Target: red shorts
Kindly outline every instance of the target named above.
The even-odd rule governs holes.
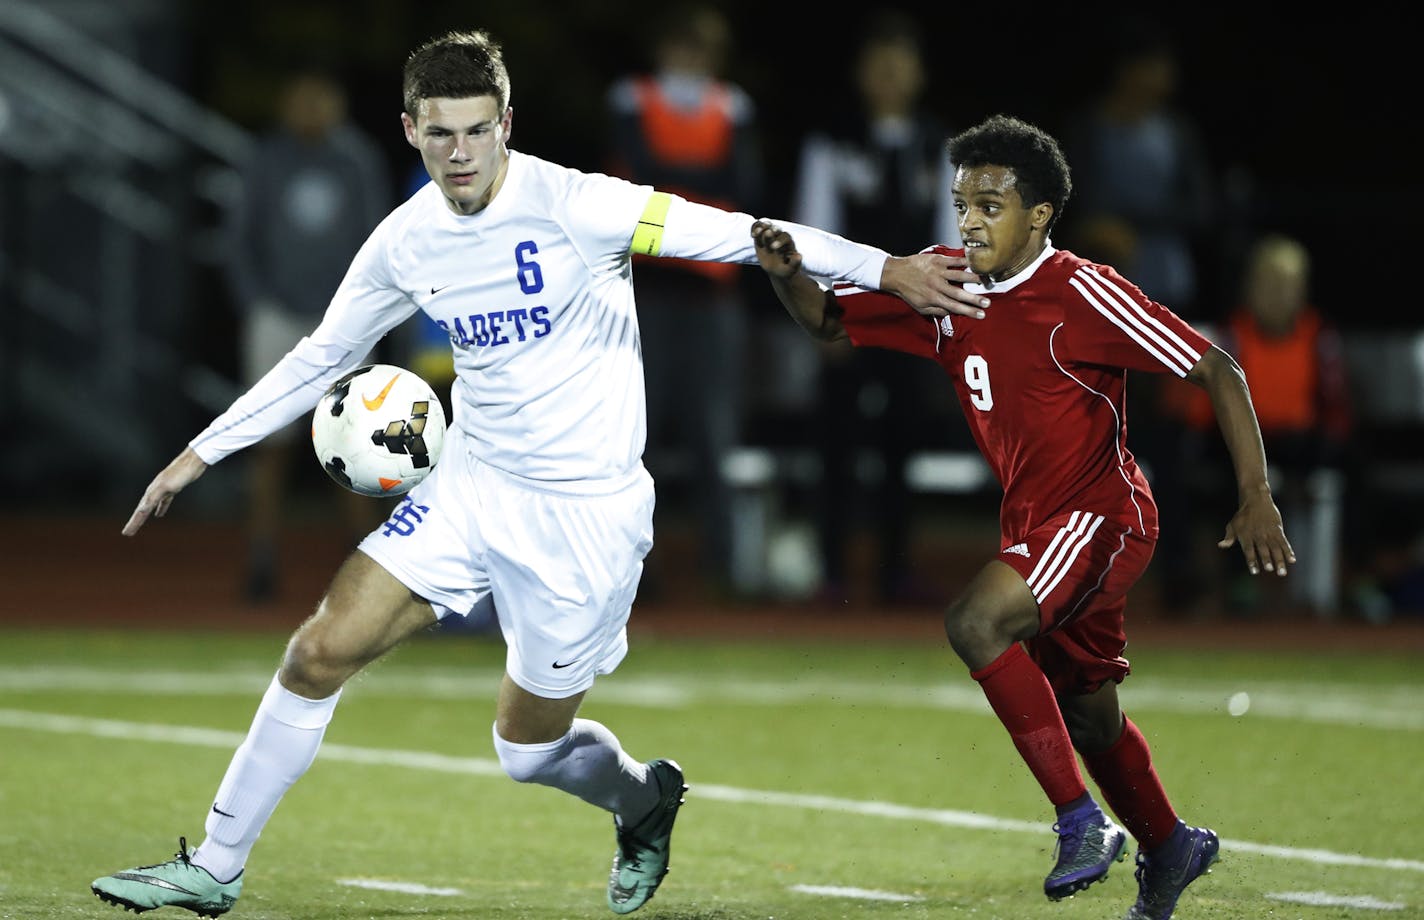
[[[1040,632],[1025,644],[1057,693],[1083,694],[1095,691],[1107,681],[1119,682],[1129,674],[1129,663],[1122,655],[1126,642],[1123,617],[1127,592],[1146,570],[1157,542],[1134,528],[1085,512],[1072,512],[1053,518],[1029,534],[1026,540],[1004,548],[997,558],[1019,572],[1035,597],[1040,611]]]

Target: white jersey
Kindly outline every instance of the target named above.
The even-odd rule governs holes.
[[[657,190],[607,175],[582,172],[512,150],[503,184],[488,206],[471,216],[452,213],[435,182],[424,187],[382,221],[357,254],[319,326],[189,445],[210,464],[310,412],[327,387],[359,362],[385,334],[421,309],[449,334],[454,353],[453,424],[480,460],[515,477],[552,484],[621,478],[639,465],[645,444],[644,384],[630,250],[642,219],[641,250],[660,256],[756,264],[750,217],[663,195],[665,213],[649,207]],[[887,253],[808,227],[781,222],[793,231],[807,272],[877,288]]]

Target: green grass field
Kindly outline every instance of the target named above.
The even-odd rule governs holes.
[[[1117,866],[1106,882],[1066,902],[1048,903],[1039,887],[1052,855],[1051,813],[972,681],[944,647],[903,644],[761,644],[637,638],[620,671],[596,685],[583,712],[612,726],[633,756],[678,758],[691,786],[674,841],[672,870],[658,896],[637,916],[667,920],[832,920],[836,918],[1119,918],[1136,896],[1130,860]],[[603,892],[613,841],[609,816],[551,789],[516,785],[500,772],[490,745],[493,698],[504,651],[496,639],[432,635],[404,646],[349,686],[316,764],[284,800],[253,853],[235,920],[290,918],[608,918]],[[1424,675],[1417,656],[1193,653],[1135,646],[1123,703],[1153,743],[1158,770],[1185,819],[1214,826],[1223,837],[1223,859],[1183,900],[1179,919],[1424,917]],[[0,918],[121,917],[88,891],[92,877],[172,857],[181,834],[196,846],[218,781],[276,664],[284,634],[55,631],[0,630]]]

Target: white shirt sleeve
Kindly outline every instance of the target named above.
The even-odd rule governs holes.
[[[360,352],[317,344],[309,337],[304,337],[285,357],[188,444],[202,460],[210,465],[284,427],[313,409],[327,387],[347,371],[355,368],[365,351]]]
[[[311,411],[330,385],[358,366],[377,342],[389,331],[414,313],[417,306],[391,281],[383,238],[378,230],[359,251],[316,330],[302,339],[264,376],[188,444],[202,460],[210,465],[282,428]]]
[[[666,216],[659,255],[697,260],[757,264],[757,259],[751,235],[752,216],[741,212],[731,212],[687,200],[673,194]],[[804,271],[810,275],[850,281],[866,289],[879,290],[887,252],[807,225],[775,219],[776,224],[791,233],[802,256]]]

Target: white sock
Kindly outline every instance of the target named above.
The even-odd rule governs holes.
[[[259,706],[245,740],[235,752],[205,821],[207,837],[191,858],[193,863],[207,869],[218,881],[228,882],[242,871],[253,845],[285,792],[311,766],[340,695],[340,691],[322,700],[307,700],[283,688],[275,675]]]
[[[628,756],[613,733],[599,722],[575,718],[568,734],[554,741],[536,744],[517,744],[506,741],[493,731],[494,745],[503,769],[516,781],[537,783],[559,789],[621,817],[625,815],[636,822],[657,804],[657,789],[646,765]]]

